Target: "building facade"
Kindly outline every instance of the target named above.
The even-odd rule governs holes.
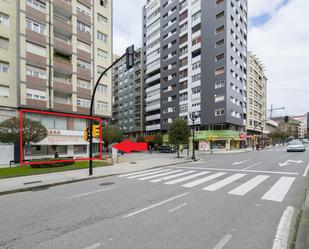
[[[300,122],[300,125],[298,129],[298,138],[303,139],[307,137],[307,114],[303,114],[305,115],[292,116],[291,118]]]
[[[299,129],[301,125],[301,122],[291,117],[290,116],[288,120],[285,120],[285,117],[275,117],[271,119],[275,121],[278,123],[278,129],[287,133],[288,134],[290,139],[298,139],[299,137]]]
[[[221,0],[213,1],[191,0],[148,0],[143,9],[144,80],[145,92],[145,130],[148,135],[159,130],[166,131],[175,118],[183,117],[191,126],[190,113],[199,112],[199,118],[194,122],[198,130],[202,130],[204,135],[200,137],[200,141],[207,139],[211,132],[220,130],[216,139],[217,145],[228,148],[239,146],[239,134],[244,131],[246,123],[247,37],[247,0]]]
[[[142,68],[143,54],[142,49],[137,49],[135,52],[135,66],[129,70],[126,69],[126,59],[124,58],[118,62],[113,70],[113,118],[116,123],[120,126],[125,133],[133,137],[135,137],[142,134],[143,130],[143,85]]]
[[[247,93],[247,119],[246,130],[248,134],[253,135],[261,136],[261,135],[265,130],[266,126],[267,112],[267,79],[265,75],[265,71],[263,65],[258,57],[251,52],[249,52],[248,55],[248,64],[247,62],[248,70]],[[250,143],[253,141],[249,139]]]
[[[112,63],[112,1],[104,0],[97,1],[93,0],[23,0],[19,1],[7,0],[1,0],[0,6],[0,119],[4,120],[9,116],[16,116],[16,108],[28,108],[68,113],[88,115],[93,87],[101,72]],[[111,101],[112,97],[111,71],[103,77],[97,90],[94,108],[95,115],[101,117],[111,117],[112,109]],[[62,128],[76,130],[70,121],[59,120]],[[58,132],[56,125],[58,118],[55,117],[54,125],[46,127],[50,130]],[[74,132],[67,136],[82,137],[82,131],[78,134]],[[42,117],[42,122],[48,123],[48,117]],[[49,146],[54,146],[58,144],[54,142]]]

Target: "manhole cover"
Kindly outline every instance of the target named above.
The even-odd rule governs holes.
[[[114,184],[114,182],[107,182],[99,184],[101,186],[106,186]]]
[[[136,162],[130,162],[130,164],[136,164]]]

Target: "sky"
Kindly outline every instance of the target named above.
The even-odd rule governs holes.
[[[274,116],[285,115],[300,115],[309,112],[309,21],[306,20],[309,14],[309,0],[248,0],[249,27],[248,28],[248,50],[251,51],[259,57],[265,66],[265,72],[268,79],[268,87],[267,105],[269,110],[271,103],[276,107],[285,107],[285,110],[280,110],[273,113]],[[113,0],[114,8],[114,53],[119,54],[123,54],[127,46],[134,44],[139,48],[142,44],[142,7],[147,0]]]

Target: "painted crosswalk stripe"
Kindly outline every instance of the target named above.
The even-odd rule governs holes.
[[[187,171],[173,175],[167,176],[152,180],[150,181],[155,183],[157,182],[161,182],[162,181],[171,179],[176,178],[180,176],[186,175],[197,172],[193,170],[191,171]]]
[[[159,169],[158,168],[154,169],[146,170],[135,172],[124,174],[118,176],[120,177],[126,177],[135,175],[149,172],[157,171],[161,170],[161,168]]]
[[[198,177],[204,175],[211,172],[206,171],[203,171],[203,172],[196,173],[191,175],[176,179],[165,183],[166,184],[171,185],[182,182],[188,180],[192,179],[196,177]]]
[[[146,173],[130,176],[126,178],[130,178],[129,179],[142,177],[155,174],[159,173],[168,172],[166,171],[170,171],[173,169],[163,169],[165,170],[161,170],[153,172]]]
[[[202,189],[205,190],[210,191],[214,191],[219,189],[239,179],[245,176],[247,174],[235,174],[222,180],[215,183],[204,188]]]
[[[158,174],[148,176],[137,179],[139,180],[146,180],[155,178],[168,175],[180,172],[183,172],[183,170],[174,170],[170,171]]]
[[[269,200],[278,202],[282,202],[282,201],[292,185],[295,179],[295,177],[281,177],[270,189],[269,191],[265,193],[263,197],[261,199],[265,200]]]
[[[238,196],[242,196],[249,192],[249,191],[253,189],[263,182],[268,178],[271,176],[263,175],[259,175],[253,178],[236,188],[229,192],[229,194],[238,195]]]
[[[190,188],[201,184],[206,182],[217,178],[226,174],[227,173],[223,173],[222,172],[218,173],[211,175],[208,176],[197,180],[192,182],[187,183],[181,186],[186,187]]]

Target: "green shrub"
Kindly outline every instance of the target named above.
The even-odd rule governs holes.
[[[67,162],[45,163],[35,164],[33,164],[29,165],[33,168],[45,168],[60,167],[70,165],[71,165],[76,161],[72,158],[58,158],[54,159],[48,158],[44,158],[40,159],[36,159],[30,160],[30,163],[35,162],[42,162],[47,161],[52,162],[50,161],[67,160],[71,160]]]

